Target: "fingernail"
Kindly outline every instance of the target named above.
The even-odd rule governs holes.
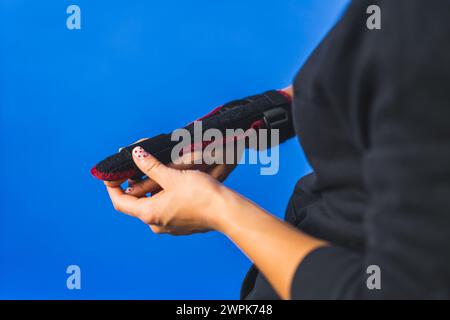
[[[128,187],[125,191],[125,193],[130,193],[134,190],[133,189],[132,187]]]
[[[133,150],[133,154],[137,159],[142,160],[148,156],[150,155],[143,149],[144,148],[137,146],[139,147],[134,148]]]

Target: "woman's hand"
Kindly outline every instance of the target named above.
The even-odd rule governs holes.
[[[206,231],[219,228],[218,217],[221,213],[217,211],[221,191],[226,188],[209,175],[199,171],[174,169],[164,165],[139,146],[132,150],[133,159],[140,170],[147,175],[149,179],[131,186],[124,192],[120,186],[105,183],[115,209],[141,219],[144,223],[148,224],[155,233],[168,233],[176,235],[182,235]],[[145,196],[149,189],[154,190],[159,189],[160,191],[150,197]]]
[[[185,154],[180,161],[181,164],[177,164],[171,163],[167,165],[169,167],[182,170],[198,170],[206,173],[218,181],[223,182],[236,167],[240,160],[243,154],[243,151],[238,148],[234,163],[214,164],[206,164],[214,162],[203,158],[210,156],[209,154],[196,151],[191,153]],[[158,192],[160,189],[159,184],[150,179],[137,182],[132,180],[128,180],[129,186],[133,188],[133,195],[140,197],[144,196],[145,194]],[[293,88],[292,85],[280,90],[292,98],[293,98]],[[106,186],[115,187],[121,185],[124,181],[114,181],[110,182],[105,182]],[[224,152],[223,148],[217,148],[215,152]],[[133,144],[145,140],[145,138],[134,142]],[[199,165],[196,160],[200,158],[201,160]]]
[[[118,183],[105,183],[115,209],[138,218],[150,226],[155,233],[168,233],[176,235],[182,235],[213,230],[221,231],[234,242],[255,264],[282,298],[288,299],[294,274],[302,260],[312,251],[328,244],[322,240],[310,236],[281,221],[253,203],[219,183],[213,176],[220,177],[228,170],[221,166],[211,175],[199,171],[185,170],[193,167],[189,163],[179,170],[164,165],[138,146],[133,151],[133,159],[138,167],[150,178],[145,181],[133,184],[124,192]],[[149,192],[153,193],[151,197],[144,196]]]
[[[233,241],[259,268],[282,298],[289,298],[291,285],[293,276],[301,260],[310,252],[316,248],[325,245],[323,241],[311,237],[298,231],[291,226],[282,222],[240,195],[225,187],[207,174],[199,171],[185,170],[177,170],[164,165],[141,148],[137,146],[133,151],[133,158],[137,166],[151,179],[161,187],[161,191],[150,197],[140,197],[135,195],[133,189],[128,189],[125,193],[120,186],[107,186],[108,191],[115,209],[141,219],[144,223],[148,224],[155,233],[167,233],[175,235],[182,235],[213,230],[217,230],[223,233]]]
[[[235,169],[243,154],[243,150],[237,150],[241,152],[237,154],[234,163],[215,164],[210,161],[206,161],[205,157],[209,156],[209,154],[198,151],[187,153],[177,160],[177,164],[171,163],[166,166],[168,167],[180,170],[197,170],[207,174],[218,181],[223,182],[231,173]],[[128,182],[129,187],[127,190],[133,190],[131,194],[137,197],[141,197],[149,193],[154,194],[161,190],[160,185],[150,178],[140,181],[136,181],[129,179]],[[124,183],[126,181],[117,181],[105,182],[105,185],[112,187],[116,187]],[[217,147],[216,152],[222,152],[225,150]],[[145,138],[132,143],[134,144],[146,139]],[[202,159],[202,161],[197,161],[198,159]],[[213,164],[206,164],[211,163]]]

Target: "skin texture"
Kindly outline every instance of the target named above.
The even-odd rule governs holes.
[[[221,232],[233,241],[256,265],[283,299],[289,299],[292,280],[295,272],[304,257],[314,249],[327,245],[324,241],[312,237],[303,233],[275,217],[247,199],[220,183],[234,169],[235,165],[197,166],[190,164],[197,155],[192,153],[181,165],[171,165],[165,166],[138,146],[133,151],[133,159],[138,167],[146,174],[149,179],[141,182],[129,181],[130,187],[124,191],[119,183],[104,182],[114,207],[118,211],[128,214],[143,221],[157,234],[166,233],[174,235],[185,235],[213,230]],[[292,95],[292,87],[283,90]],[[150,198],[145,195],[151,193]]]

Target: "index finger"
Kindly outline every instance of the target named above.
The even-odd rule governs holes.
[[[109,187],[118,187],[126,180],[120,180],[116,181],[104,181],[104,184]]]
[[[107,185],[106,188],[113,204],[115,210],[122,212],[135,217],[139,218],[144,215],[144,210],[143,201],[145,198],[140,199],[131,195],[125,194],[120,187],[111,187]]]

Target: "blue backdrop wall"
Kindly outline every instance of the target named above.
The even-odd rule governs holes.
[[[347,0],[238,0],[216,1],[206,0],[184,1],[40,1],[0,0],[0,166],[2,182],[0,197],[0,298],[71,299],[113,298],[204,299],[238,298],[240,284],[251,262],[221,234],[213,233],[184,237],[156,236],[142,223],[113,210],[103,186],[89,175],[89,168],[102,158],[134,140],[167,131],[184,124],[228,100],[288,85],[298,69],[343,10]],[[280,173],[274,176],[260,176],[256,165],[241,165],[225,183],[281,217],[296,180],[309,169],[297,141],[293,139],[280,148]],[[82,290],[68,290],[66,286],[66,267],[73,264],[81,267]],[[66,7],[76,3],[81,9],[81,30],[68,30],[66,26]]]

